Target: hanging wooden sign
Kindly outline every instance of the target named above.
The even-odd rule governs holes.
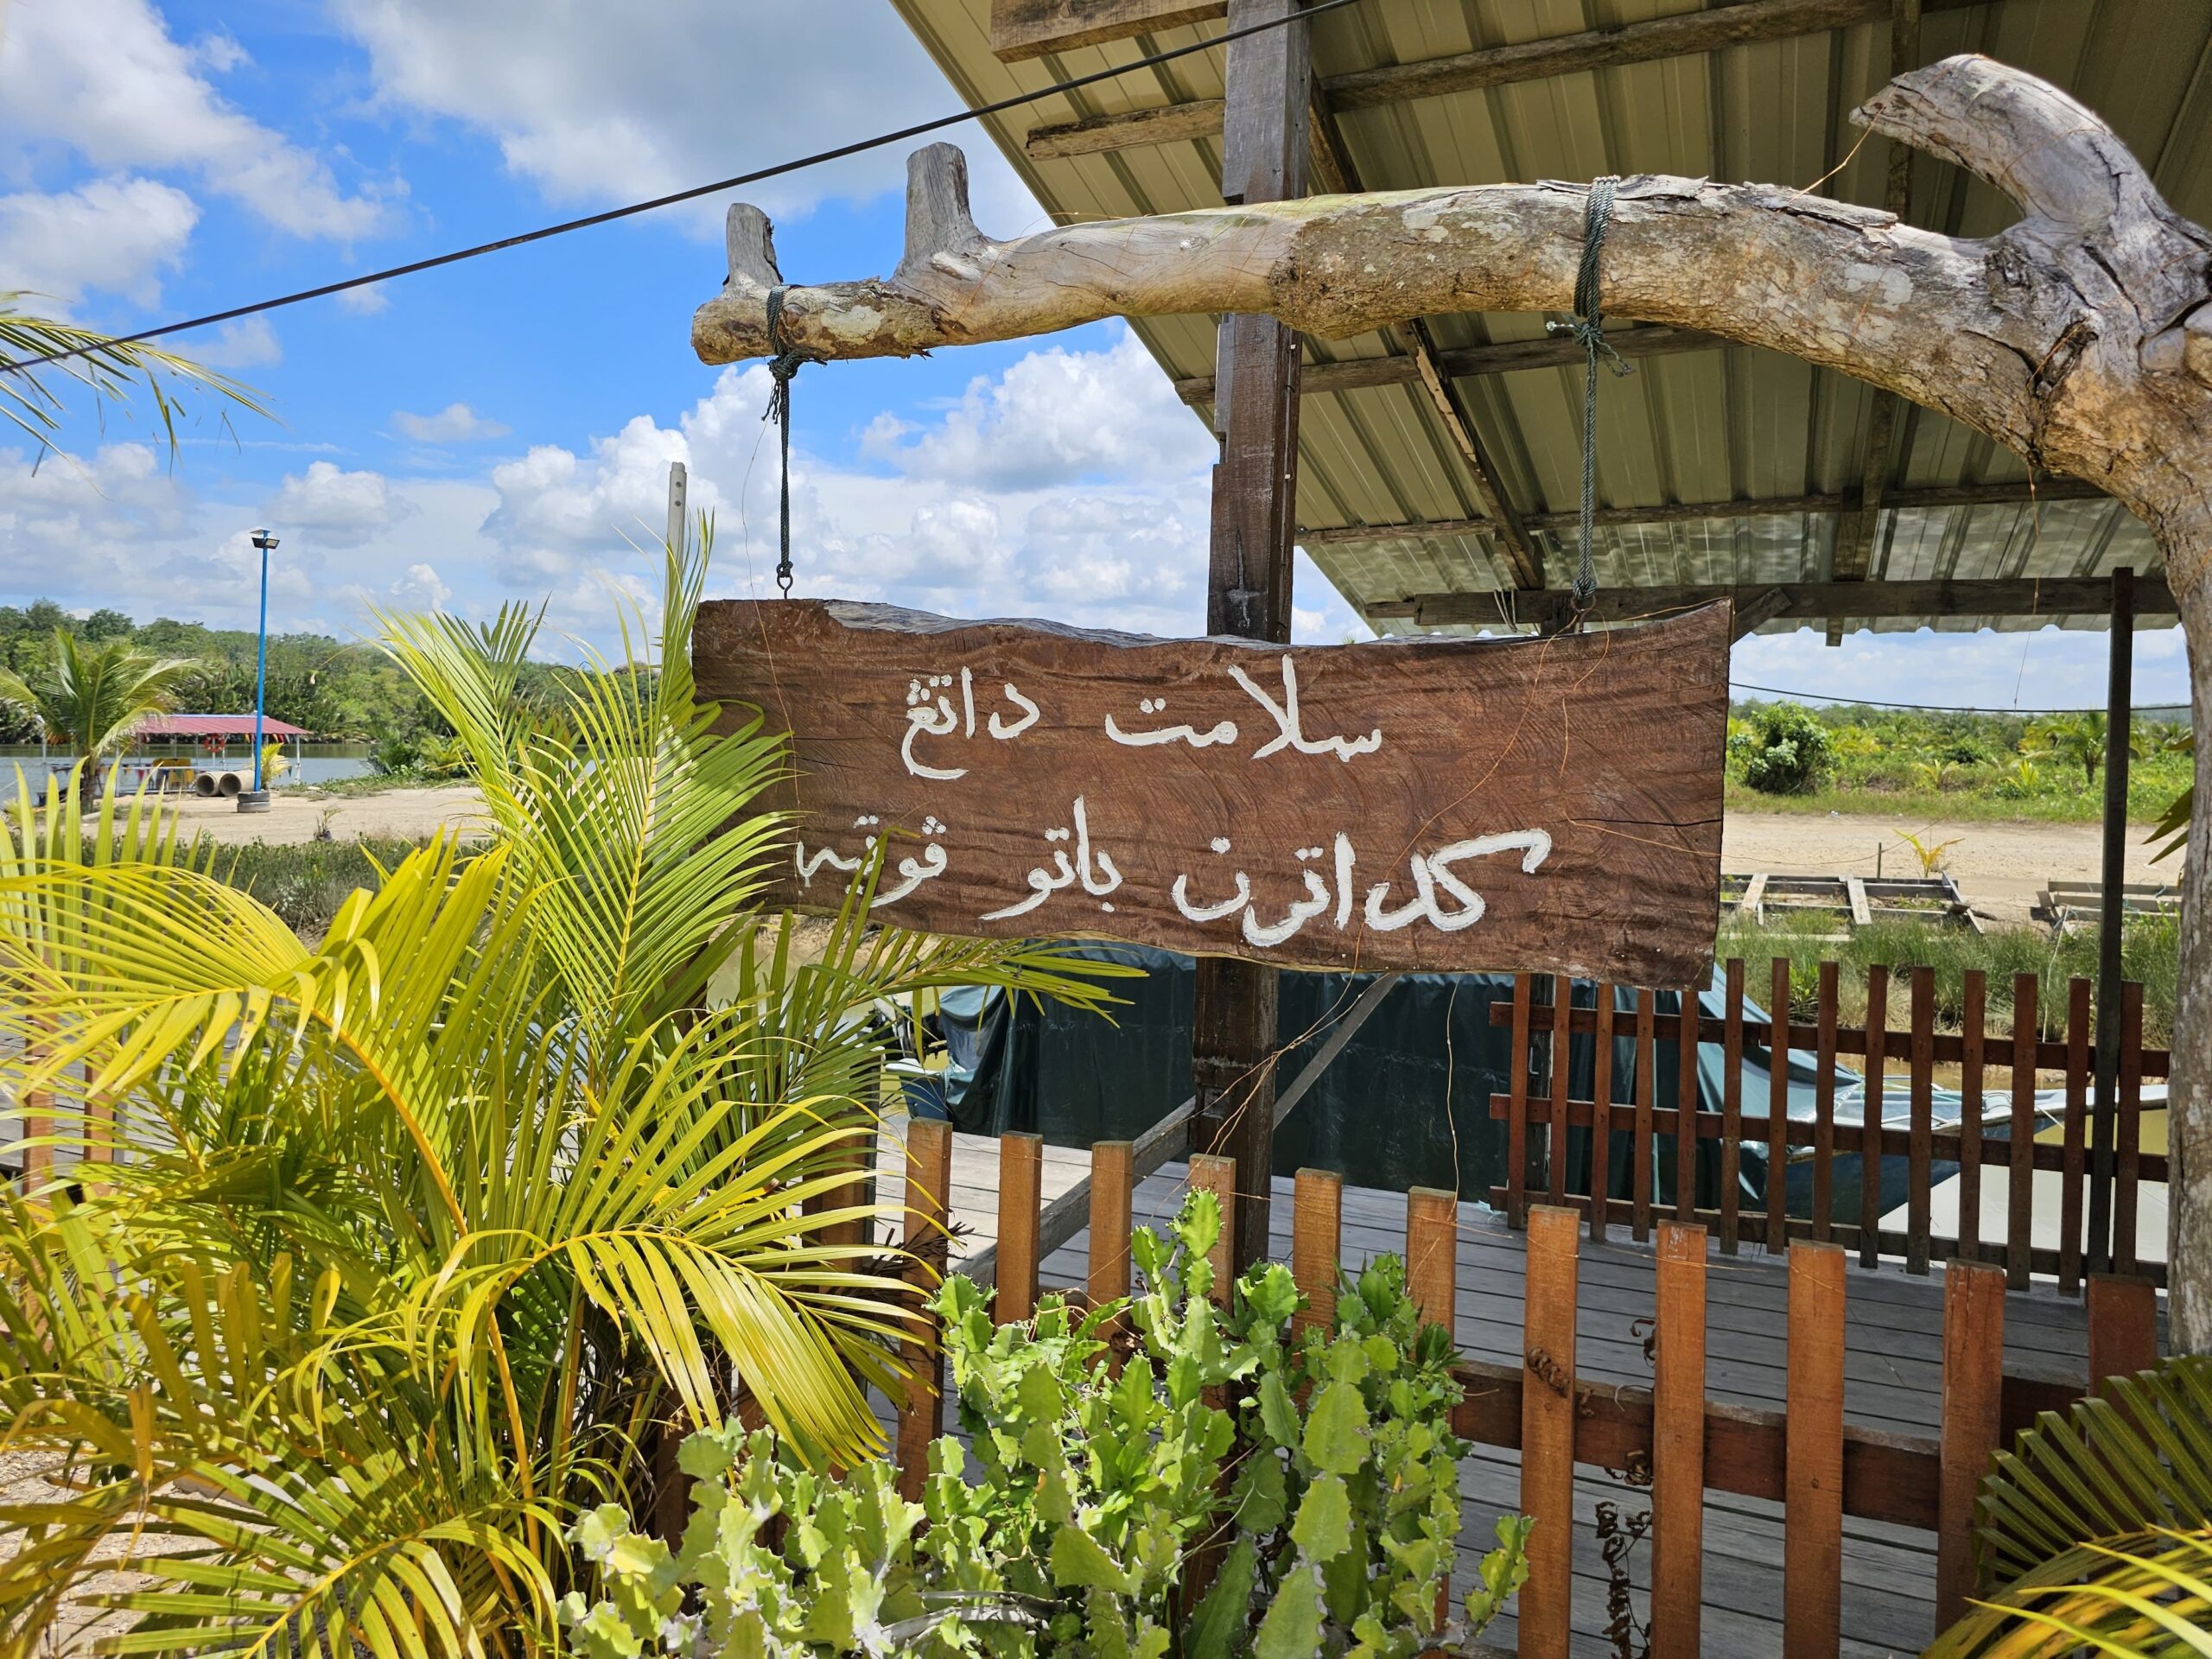
[[[796,908],[831,909],[880,839],[890,840],[873,907],[883,921],[941,934],[1029,937],[1094,935],[1306,968],[1557,970],[1649,987],[1700,981],[1710,969],[1718,909],[1729,620],[1725,604],[1634,628],[1549,638],[1284,647],[1226,639],[1162,640],[1029,623],[955,621],[885,607],[810,601],[709,601],[695,627],[695,670],[702,697],[723,702],[729,727],[754,708],[792,737],[797,772],[767,803],[798,815],[791,855],[766,898]]]

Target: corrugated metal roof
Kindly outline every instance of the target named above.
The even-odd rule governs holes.
[[[1889,78],[1890,28],[1885,21],[1707,53],[1341,111],[1332,118],[1340,147],[1365,189],[1385,189],[1651,172],[1809,185],[1856,203],[1882,204],[1887,145],[1860,140],[1847,112]],[[1599,498],[1613,508],[1856,492],[1862,474],[1873,390],[1845,376],[1753,347],[1731,346],[1645,359],[1601,391]],[[2111,122],[2183,215],[2212,220],[2212,8],[2197,0],[1991,0],[1924,16],[1920,60],[1983,51],[2065,86]],[[1417,383],[1306,395],[1301,408],[1298,524],[1307,529],[1481,518],[1481,510],[1447,429]],[[1023,148],[1032,127],[1221,95],[1218,49],[992,118],[990,134],[1056,219],[1065,222],[1218,206],[1219,137],[1036,161]],[[2150,534],[2119,504],[2101,499],[1885,510],[1868,557],[1871,578],[2081,576],[2162,568]],[[1700,10],[1676,0],[1371,0],[1314,20],[1313,58],[1318,78]],[[1605,586],[1827,580],[1842,517],[1813,513],[1610,526],[1599,532],[1598,571]],[[1513,505],[1524,515],[1573,510],[1580,493],[1581,372],[1578,365],[1466,377],[1453,382]],[[1180,29],[1007,66],[988,50],[988,0],[892,0],[963,98],[978,105],[1205,36],[1221,25]],[[1310,545],[1315,562],[1357,610],[1417,594],[1511,589],[1514,576],[1491,533],[1476,532]],[[1944,416],[1906,404],[1895,442],[1891,489],[2024,479],[2018,458]],[[1988,235],[2017,216],[2000,194],[1953,167],[1915,157],[1909,219],[1956,235]],[[1183,379],[1212,373],[1214,320],[1195,317],[1141,321],[1136,330],[1168,373]],[[1541,338],[1541,316],[1490,314],[1430,319],[1439,349]],[[1550,587],[1564,587],[1574,561],[1573,531],[1532,527]],[[1402,349],[1373,334],[1308,345],[1308,365]],[[1877,626],[1972,629],[1989,618],[1889,619]],[[2030,627],[2053,619],[2012,618],[1993,626]]]

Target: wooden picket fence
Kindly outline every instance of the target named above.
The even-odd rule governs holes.
[[[1512,1088],[1491,1100],[1491,1116],[1508,1122],[1507,1182],[1490,1197],[1520,1227],[1533,1200],[1578,1209],[1598,1242],[1620,1224],[1642,1243],[1662,1217],[1710,1225],[1726,1255],[1750,1239],[1777,1252],[1798,1239],[1852,1246],[1869,1268],[1885,1255],[1903,1258],[1906,1271],[1925,1274],[1932,1261],[1960,1255],[2002,1264],[2012,1288],[2025,1288],[2032,1274],[2055,1274],[2064,1294],[2078,1294],[2084,1280],[2084,1205],[2090,1203],[2090,1101],[2093,1071],[2092,983],[2082,977],[2069,981],[2063,1039],[2039,1039],[2037,976],[2016,976],[2012,1034],[1986,1035],[1986,978],[1978,970],[1964,976],[1961,1033],[1936,1033],[1933,969],[1909,969],[1908,1029],[1889,1029],[1890,970],[1867,969],[1868,1023],[1855,1030],[1838,1024],[1838,964],[1821,963],[1814,1025],[1744,1017],[1745,963],[1726,963],[1726,1013],[1698,1019],[1698,1044],[1682,1045],[1680,1015],[1657,1013],[1653,991],[1632,991],[1633,1009],[1617,1009],[1614,987],[1599,984],[1593,1006],[1574,1006],[1564,976],[1522,976],[1491,1018],[1511,1026]],[[2166,1158],[2141,1149],[2141,1084],[2169,1075],[2169,1053],[2142,1046],[2143,986],[2123,986],[2108,1233],[2111,1271],[2164,1281],[2162,1263],[2138,1262],[2139,1186],[2166,1180]],[[1814,1120],[1794,1122],[1781,1113],[1745,1128],[1741,1067],[1746,1045],[1773,1048],[1770,1076],[1783,1075],[1790,1052],[1812,1055],[1819,1073]],[[1813,1162],[1809,1214],[1789,1215],[1786,1204],[1745,1209],[1739,1181],[1742,1147],[1763,1146],[1771,1172],[1808,1148]],[[1630,1196],[1593,1204],[1590,1192],[1612,1193],[1614,1135],[1589,1136],[1589,1177],[1580,1193],[1568,1189],[1566,1130],[1597,1121],[1596,1100],[1606,1103],[1605,1121],[1630,1139]],[[1930,1236],[1931,1165],[1941,1158],[1961,1166],[1959,1241]],[[2058,1248],[2032,1244],[2033,1170],[2063,1174]],[[2037,1070],[2064,1073],[2063,1142],[2037,1142],[2034,1116]],[[1884,1157],[1909,1160],[1908,1228],[1883,1230],[1878,1168]],[[1986,1162],[2006,1166],[2008,1211],[2001,1245],[1981,1240],[1981,1170]],[[1867,1083],[1864,1122],[1837,1124],[1834,1069],[1840,1056],[1860,1064]],[[1992,1147],[1982,1102],[1985,1079],[1996,1071],[2010,1074],[2013,1134]],[[1860,1212],[1855,1224],[1834,1217],[1834,1166],[1840,1153],[1861,1159]],[[1932,1106],[1934,1067],[1961,1065],[1961,1122],[1936,1129]],[[1721,1109],[1698,1111],[1697,1046],[1716,1044],[1724,1056]],[[1551,1062],[1568,1049],[1569,1035],[1593,1039],[1592,1098],[1569,1097],[1569,1066]],[[1719,1142],[1718,1207],[1695,1207],[1698,1142]],[[1676,1045],[1678,1105],[1662,1112],[1654,1109],[1659,1043]],[[1885,1126],[1884,1104],[1902,1060],[1909,1127]],[[1789,963],[1772,962],[1770,1009],[1790,1007]],[[1675,1158],[1673,1205],[1655,1198],[1655,1161]],[[1616,1040],[1634,1040],[1629,1075],[1616,1076]]]
[[[1461,1357],[1455,1432],[1469,1441],[1520,1452],[1519,1508],[1537,1521],[1530,1542],[1531,1578],[1518,1597],[1519,1653],[1531,1659],[1567,1659],[1574,1565],[1576,1464],[1650,1472],[1652,1659],[1691,1659],[1700,1652],[1706,1493],[1737,1493],[1783,1505],[1784,1655],[1834,1656],[1840,1647],[1844,1519],[1847,1516],[1929,1530],[1936,1539],[1938,1624],[1958,1616],[1971,1589],[1970,1522],[1975,1487],[2000,1440],[2081,1395],[2082,1384],[2005,1374],[2005,1269],[1960,1262],[1946,1268],[1942,1312],[1941,1433],[1929,1436],[1847,1425],[1844,1418],[1847,1253],[1839,1243],[1796,1239],[1787,1245],[1786,1410],[1758,1410],[1707,1398],[1707,1226],[1657,1218],[1653,1386],[1583,1383],[1576,1379],[1578,1262],[1584,1214],[1539,1203],[1528,1209],[1522,1362],[1516,1366]],[[996,1269],[1000,1319],[1027,1318],[1039,1296],[1041,1140],[1032,1135],[1001,1137]],[[1128,1294],[1135,1175],[1128,1141],[1093,1147],[1085,1294],[1096,1303]],[[2095,1274],[2088,1279],[2088,1384],[2156,1363],[2157,1291],[2147,1281]],[[1418,1188],[1406,1193],[1405,1249],[1410,1289],[1426,1314],[1452,1320],[1459,1260],[1459,1202],[1451,1192]],[[1336,1174],[1307,1169],[1295,1177],[1290,1268],[1313,1306],[1332,1306],[1340,1255],[1343,1185]],[[914,1121],[906,1128],[906,1237],[944,1240],[952,1178],[952,1133],[946,1123]],[[930,1441],[940,1432],[942,1360],[931,1332],[908,1343],[912,1377],[899,1407],[895,1452],[902,1491],[919,1498]],[[1237,1200],[1230,1160],[1198,1154],[1189,1160],[1189,1185],[1215,1192],[1231,1221]],[[1227,1287],[1225,1226],[1217,1284]]]

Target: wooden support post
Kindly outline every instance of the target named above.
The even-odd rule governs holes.
[[[2064,1118],[2063,1122],[2059,1287],[2063,1295],[2078,1294],[2082,1281],[2086,1170],[2087,1121],[2090,1072],[2091,982],[2076,976],[2069,981]]]
[[[1193,1155],[1188,1166],[1191,1190],[1212,1192],[1221,1207],[1222,1231],[1209,1257],[1215,1272],[1211,1300],[1225,1306],[1236,1271],[1233,1265],[1232,1245],[1241,1198],[1235,1161],[1228,1157],[1202,1154]]]
[[[1575,1414],[1575,1363],[1579,1217],[1570,1209],[1544,1205],[1529,1211],[1526,1260],[1521,1481],[1521,1510],[1535,1522],[1528,1545],[1529,1576],[1520,1594],[1518,1652],[1522,1659],[1567,1659],[1571,1630]]]
[[[905,1190],[905,1237],[906,1249],[914,1258],[907,1274],[923,1297],[934,1289],[949,1261],[952,1146],[950,1124],[938,1120],[916,1120],[907,1125]],[[919,1502],[927,1476],[928,1449],[938,1433],[943,1378],[942,1351],[933,1319],[902,1344],[902,1357],[910,1372],[899,1415],[896,1450],[899,1491],[911,1502]]]
[[[1332,1329],[1335,1319],[1335,1300],[1340,1268],[1342,1179],[1332,1171],[1301,1169],[1296,1174],[1292,1244],[1292,1274],[1307,1305],[1294,1316],[1294,1332],[1301,1336],[1307,1328]]]
[[[2088,1280],[2088,1387],[2093,1394],[2108,1376],[2131,1376],[2158,1363],[2156,1287],[2148,1281],[2095,1273]]]
[[[1942,1631],[1962,1616],[1974,1586],[1973,1541],[1974,1502],[1980,1480],[1988,1471],[2001,1440],[2005,1275],[1999,1268],[1955,1261],[1946,1268],[1940,1432],[1941,1438],[1936,1627]]]
[[[1000,1138],[1000,1158],[995,1318],[1001,1322],[1027,1319],[1033,1315],[1039,1287],[1039,1224],[1041,1204],[1042,1137],[1033,1133],[1006,1132]]]
[[[1224,443],[1213,480],[1207,632],[1283,643],[1289,639],[1295,504],[1300,352],[1296,333],[1269,315],[1235,314],[1220,323],[1216,413]],[[1238,1270],[1268,1255],[1277,982],[1275,969],[1227,958],[1201,957],[1195,974],[1193,1077],[1199,1103],[1192,1134],[1194,1148],[1235,1160],[1239,1197],[1231,1259]],[[1294,200],[1304,194],[1311,74],[1306,27],[1295,23],[1233,40],[1225,55],[1223,195],[1231,204]],[[1230,0],[1229,25],[1232,30],[1296,15],[1300,0]]]
[[[1846,1258],[1839,1246],[1801,1243],[1790,1248],[1787,1316],[1786,1378],[1783,1659],[1834,1659],[1840,1643],[1843,1478],[1843,1408]]]
[[[2119,1072],[2130,725],[2132,721],[2132,653],[2134,621],[2134,572],[2122,566],[2112,573],[2108,645],[2107,724],[2102,830],[2099,953],[2096,990],[2095,1074],[2092,1120],[2088,1262],[2092,1272],[2108,1271],[2112,1265],[2111,1233]]]
[[[2111,1259],[2113,1272],[2132,1276],[2138,1272],[2138,1222],[2141,1121],[2141,1084],[2144,985],[2132,981],[2124,984],[2121,1002],[2121,1041],[2118,1078],[2116,1139]]]
[[[1128,1296],[1131,1287],[1130,1244],[1134,1184],[1134,1147],[1128,1141],[1096,1142],[1091,1148],[1087,1294],[1094,1307]]]
[[[20,1152],[22,1173],[19,1190],[25,1194],[36,1193],[51,1182],[54,1166],[53,1148],[42,1141],[54,1131],[52,1090],[44,1087],[25,1091],[20,1103],[19,1130],[22,1143]],[[35,1048],[24,1055],[26,1064],[38,1058]],[[42,1020],[35,1022],[36,1029],[51,1030],[50,1024]]]
[[[1766,1248],[1770,1254],[1782,1255],[1787,1249],[1789,1079],[1791,974],[1788,957],[1772,957],[1770,969],[1770,1042],[1767,1160],[1764,1198],[1767,1224]]]
[[[1702,1227],[1667,1221],[1658,1228],[1654,1384],[1650,1659],[1698,1659],[1700,1650],[1704,1475],[1707,1233]]]

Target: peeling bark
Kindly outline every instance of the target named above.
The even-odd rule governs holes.
[[[1942,411],[2015,450],[2037,469],[2079,475],[2129,504],[2158,536],[2190,644],[2196,717],[2211,723],[2212,584],[2212,237],[2171,212],[2135,158],[2098,117],[2046,82],[1986,58],[1962,55],[1898,78],[1853,114],[1860,125],[1975,172],[2018,204],[2021,220],[1986,240],[1952,238],[1902,225],[1891,215],[1777,188],[1649,175],[1623,181],[1604,256],[1607,314],[1717,334],[1827,365]],[[1069,226],[1001,243],[982,236],[969,218],[960,152],[939,144],[912,157],[906,253],[891,278],[788,289],[783,310],[792,344],[827,359],[911,354],[945,345],[1029,336],[1108,316],[1266,312],[1319,337],[1344,337],[1423,314],[1570,308],[1586,189],[1549,182],[1324,198]],[[2194,880],[2185,908],[2172,1096],[2171,1330],[2175,1347],[2212,1351],[2212,883]],[[729,213],[729,280],[694,316],[694,348],[709,364],[766,354],[766,290],[779,282],[765,215],[741,205]],[[2212,868],[2212,747],[2201,749],[2190,868]]]

